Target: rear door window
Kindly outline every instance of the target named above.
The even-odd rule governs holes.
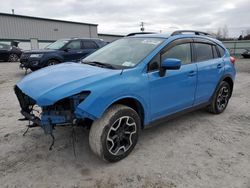
[[[200,62],[201,61],[206,61],[214,58],[213,57],[212,45],[204,43],[194,43],[194,46],[196,54],[196,61]]]
[[[97,49],[97,46],[95,42],[91,41],[83,41],[84,50],[85,49]]]

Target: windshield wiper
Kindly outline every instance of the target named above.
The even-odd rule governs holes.
[[[91,65],[96,66],[108,68],[113,69],[118,69],[116,67],[111,64],[99,62],[97,61],[82,61],[82,63]]]

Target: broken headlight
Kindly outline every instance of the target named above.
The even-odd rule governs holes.
[[[62,99],[53,104],[54,105],[46,106],[42,107],[42,120],[45,124],[46,122],[48,123],[57,124],[72,123],[75,118],[74,112],[76,108],[90,93],[89,91],[85,91],[75,95]]]

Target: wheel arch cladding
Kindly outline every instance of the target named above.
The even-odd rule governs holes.
[[[226,77],[222,80],[228,83],[231,89],[230,97],[231,97],[233,90],[234,83],[231,77],[227,76],[229,77]]]
[[[58,57],[54,57],[50,58],[46,61],[48,62],[54,60],[59,62],[60,64],[62,61],[62,59]]]
[[[121,104],[129,107],[135,110],[138,114],[141,120],[141,128],[145,128],[144,127],[145,114],[143,106],[138,100],[134,98],[129,97],[127,98],[123,98],[116,101],[111,104],[108,108],[116,104]]]

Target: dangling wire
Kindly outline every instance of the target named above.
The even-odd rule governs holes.
[[[29,122],[27,126],[27,128],[23,134],[23,136],[25,136],[29,130],[31,126],[30,122],[30,118],[28,121]],[[34,113],[32,112],[33,110],[34,105],[33,104],[30,110],[31,113]],[[25,118],[26,118],[26,117],[25,116]]]
[[[52,132],[50,135],[52,138],[52,142],[49,148],[50,152],[51,151],[54,145],[55,138]]]
[[[28,131],[30,127],[30,120],[28,121],[29,123],[27,126],[27,128],[23,134],[24,137]]]
[[[72,129],[72,143],[74,155],[76,158],[75,144],[76,140],[77,142],[76,137],[75,127],[73,124]]]

